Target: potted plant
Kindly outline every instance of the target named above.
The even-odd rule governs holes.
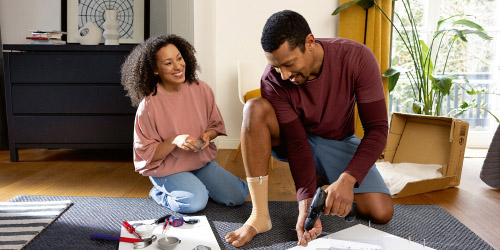
[[[411,66],[407,68],[397,67],[391,67],[382,75],[389,78],[389,92],[394,90],[402,73],[406,74],[411,86],[411,96],[407,101],[411,101],[413,113],[438,116],[443,115],[441,107],[444,97],[450,94],[450,90],[453,84],[456,84],[470,95],[485,94],[487,90],[475,88],[470,84],[465,76],[446,72],[449,57],[457,41],[467,42],[467,35],[476,35],[486,40],[492,39],[479,24],[467,19],[469,15],[455,15],[439,21],[429,46],[421,39],[409,0],[401,0],[410,28],[406,28],[401,17],[398,13],[394,13],[395,20],[390,18],[374,0],[354,0],[346,3],[338,7],[331,15],[335,15],[356,3],[366,10],[374,6],[388,19],[392,26],[394,31],[400,38],[411,59]],[[472,108],[482,109],[489,113],[499,122],[498,118],[485,108],[484,103],[478,104],[474,97],[471,101],[462,103],[460,107],[451,111],[447,115],[460,114]],[[399,28],[395,24],[396,20],[400,24]],[[450,26],[445,28],[446,24]],[[439,53],[443,51],[447,53]]]

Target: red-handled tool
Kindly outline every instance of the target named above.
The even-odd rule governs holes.
[[[111,240],[123,242],[128,242],[130,243],[139,242],[143,241],[141,239],[124,237],[115,236],[99,234],[95,233],[91,235],[91,239],[96,239]]]
[[[141,239],[142,238],[136,231],[135,233],[135,228],[130,225],[127,221],[123,221],[122,225],[129,233],[133,234],[137,237]]]
[[[162,234],[164,235],[166,233],[168,225],[169,225],[169,221],[170,215],[169,217],[165,219],[163,226]]]

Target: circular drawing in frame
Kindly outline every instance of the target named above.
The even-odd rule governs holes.
[[[120,31],[120,39],[134,39],[134,0],[78,0],[78,29],[79,29],[89,22],[94,22],[103,30],[102,24],[105,22],[105,10],[110,9],[116,10],[119,24],[120,24],[119,33]]]

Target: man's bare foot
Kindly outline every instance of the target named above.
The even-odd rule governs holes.
[[[240,247],[251,241],[255,236],[257,232],[255,228],[249,225],[246,224],[234,231],[229,233],[225,236],[225,239],[227,243],[231,243],[235,247]]]

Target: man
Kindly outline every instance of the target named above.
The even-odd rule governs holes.
[[[353,201],[357,202],[358,214],[376,223],[386,223],[392,219],[393,207],[389,191],[374,164],[385,147],[388,129],[387,112],[380,72],[375,58],[367,46],[342,38],[324,39],[315,39],[305,19],[296,12],[286,10],[274,14],[268,19],[262,33],[261,43],[269,63],[261,79],[261,90],[263,98],[252,99],[245,105],[241,133],[242,154],[253,206],[251,216],[242,227],[226,235],[226,241],[238,247],[248,243],[256,234],[268,231],[272,226],[267,205],[267,163],[270,154],[281,160],[288,160],[296,187],[299,212],[296,227],[299,245],[305,245],[321,234],[322,228],[320,219],[309,232],[304,232],[304,224],[309,206],[317,186],[316,174],[321,175],[321,180],[329,185],[325,191],[327,195],[324,213],[344,217],[349,213]],[[354,115],[356,102],[365,133],[362,141],[354,136]]]

